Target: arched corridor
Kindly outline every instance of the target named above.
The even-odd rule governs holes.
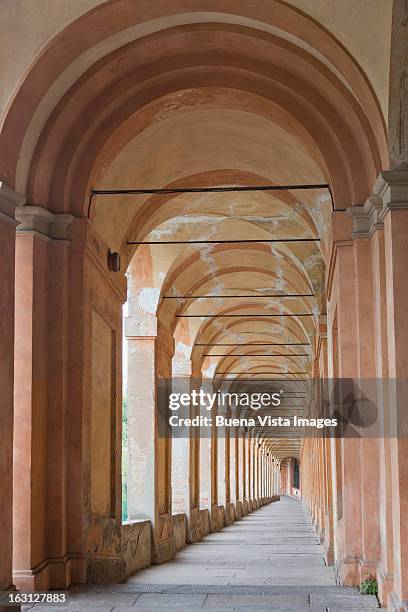
[[[264,507],[240,521],[206,537],[199,543],[191,545],[179,552],[174,560],[142,570],[122,585],[95,588],[79,587],[72,589],[71,600],[76,609],[86,609],[95,607],[117,611],[136,608],[155,610],[195,610],[200,609],[218,611],[273,609],[284,610],[316,610],[325,609],[360,610],[378,608],[378,602],[374,596],[363,596],[354,588],[336,586],[334,570],[325,564],[323,547],[319,544],[301,502],[292,497],[282,497],[280,501]]]
[[[3,0],[0,15],[0,181],[0,590],[7,599],[16,592],[69,590],[77,603],[109,609],[122,604],[157,608],[160,594],[166,606],[225,609],[264,605],[281,608],[284,598],[293,598],[289,608],[369,607],[380,604],[395,612],[408,609],[408,423],[408,288],[406,270],[408,244],[408,5],[404,0],[34,0]],[[98,601],[99,589],[110,601]]]

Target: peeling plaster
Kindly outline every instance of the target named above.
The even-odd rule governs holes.
[[[179,341],[179,342],[176,343],[175,350],[177,356],[180,355],[187,359],[190,359],[191,355],[192,348],[191,346]]]
[[[204,371],[202,373],[203,377],[206,378],[212,379],[215,373],[216,369],[216,364],[210,364],[208,368]]]
[[[160,288],[143,288],[138,291],[137,301],[140,308],[145,312],[151,314],[156,314],[158,304],[160,295]]]

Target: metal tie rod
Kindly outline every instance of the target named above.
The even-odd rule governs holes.
[[[174,245],[197,244],[237,244],[258,243],[256,244],[279,243],[316,242],[320,242],[321,238],[286,238],[282,239],[242,239],[220,240],[184,240],[174,241],[127,241],[127,245]]]
[[[284,185],[242,185],[226,187],[171,187],[156,189],[92,189],[89,196],[88,209],[88,219],[90,218],[92,201],[95,196],[102,195],[108,196],[121,195],[174,195],[186,193],[231,193],[269,191],[292,191],[318,189],[327,189],[330,195],[332,210],[335,210],[333,192],[330,183],[305,183],[307,184]]]
[[[163,299],[215,299],[220,298],[224,299],[245,298],[251,298],[255,299],[262,298],[296,298],[315,297],[314,294],[288,294],[284,295],[280,294],[264,294],[256,295],[250,294],[252,295],[194,295],[172,296],[163,296]]]
[[[300,356],[309,357],[310,355],[309,353],[299,354],[264,354],[260,353],[256,354],[235,354],[203,354],[204,357],[210,356],[211,357],[296,357]]]
[[[245,343],[239,344],[235,343],[231,344],[227,343],[197,343],[193,346],[203,346],[207,347],[216,346],[226,346],[230,347],[243,346],[310,346],[310,343]],[[257,332],[252,332],[255,333]]]
[[[202,187],[197,187],[191,188],[187,187],[183,188],[154,188],[150,189],[146,188],[134,189],[91,189],[91,196],[100,195],[159,195],[174,194],[197,193],[212,193],[235,192],[252,192],[269,191],[292,190],[303,190],[326,189],[331,190],[330,184],[324,183],[322,184],[305,184],[283,185],[238,186]]]
[[[91,206],[93,198],[99,195],[111,196],[118,195],[161,195],[207,193],[254,192],[266,192],[296,190],[306,190],[327,189],[330,195],[332,210],[335,209],[333,194],[330,184],[326,183],[318,184],[305,184],[283,185],[233,186],[182,188],[158,188],[148,189],[144,188],[136,189],[92,189],[90,193],[88,208],[88,219],[90,216]]]
[[[176,315],[176,318],[208,318],[245,317],[310,317],[314,316],[314,313],[310,313],[276,314],[251,314],[245,313],[243,314],[205,314],[201,315],[197,314],[187,315]]]
[[[272,376],[279,375],[288,375],[286,376],[293,375],[307,375],[310,373],[308,372],[274,372],[247,372],[243,371],[245,372],[216,372],[215,375],[228,375],[226,374],[235,375],[239,375],[244,374],[248,376],[259,375],[274,375]]]

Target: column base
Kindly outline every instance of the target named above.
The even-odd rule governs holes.
[[[49,582],[48,565],[46,561],[40,565],[32,569],[21,569],[13,571],[13,580],[18,590],[30,592],[39,591],[47,591],[49,588]]]
[[[89,584],[120,583],[126,580],[126,564],[123,558],[117,555],[111,556],[81,555],[67,556],[57,559],[47,559],[32,569],[21,569],[13,571],[13,579],[17,588],[23,591],[46,591],[52,589],[65,589],[71,584]]]
[[[339,585],[346,586],[359,586],[359,560],[356,558],[347,558],[336,563],[335,567],[336,581]]]
[[[367,559],[359,558],[359,584],[361,584],[365,579],[370,578],[375,578],[377,573],[377,563],[366,560]]]
[[[187,534],[188,530],[187,515],[184,513],[180,513],[172,515],[173,523],[173,535],[175,539],[176,547],[177,552],[183,548],[184,548],[187,543]]]
[[[236,512],[234,503],[230,502],[227,505],[225,516],[225,525],[229,525],[233,523],[236,519]]]
[[[200,539],[210,533],[211,529],[210,513],[207,509],[203,509],[199,511],[200,515],[200,526],[201,534]]]
[[[152,564],[161,564],[168,561],[172,560],[175,556],[177,551],[176,548],[176,538],[173,536],[165,540],[159,542],[153,543],[152,556]]]
[[[387,603],[391,593],[394,587],[394,578],[392,574],[387,574],[379,563],[377,569],[378,591],[378,598],[380,602],[383,607],[387,607]]]
[[[326,566],[333,566],[334,564],[334,549],[332,545],[327,545],[327,542],[324,555]]]
[[[153,529],[152,556],[152,564],[160,564],[173,559],[177,551],[176,542],[176,538],[174,532],[174,527],[173,516],[168,514],[158,515],[156,524]]]
[[[220,530],[224,528],[225,524],[225,519],[226,513],[225,509],[223,505],[219,505],[221,506],[217,506],[217,520],[218,530]]]
[[[188,523],[188,527],[187,536],[188,543],[194,543],[199,541],[203,537],[202,533],[203,533],[202,525],[201,512],[198,507],[190,509],[190,515]]]

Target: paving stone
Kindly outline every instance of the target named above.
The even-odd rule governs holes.
[[[139,607],[141,608],[133,607],[122,607],[118,606],[118,607],[113,608],[112,612],[134,612],[139,609],[140,611],[147,612],[157,612],[162,608],[156,606],[152,607]],[[181,610],[184,612],[196,612],[198,608],[198,610],[204,610],[203,608],[191,607],[183,607],[175,606],[165,606],[166,611],[177,612]],[[232,612],[234,609],[230,607],[224,608],[217,608],[219,607],[211,609],[214,612]],[[248,609],[245,610],[248,611]]]
[[[343,590],[339,588],[338,592],[333,592],[329,595],[329,599],[324,595],[317,593],[310,595],[310,601],[311,605],[319,606],[323,604],[327,607],[334,608],[332,607],[343,608],[358,608],[359,605],[368,608],[378,608],[378,602],[376,596],[362,596],[356,589],[353,593],[347,592],[343,592]]]
[[[140,595],[135,593],[113,593],[105,592],[101,593],[97,592],[89,592],[85,593],[78,593],[70,594],[68,605],[71,607],[75,608],[86,605],[90,607],[112,607],[120,604],[129,606],[133,606]]]
[[[217,595],[209,594],[205,602],[204,608],[211,609],[216,606],[221,607],[227,605],[234,607],[244,607],[248,608],[250,606],[258,608],[262,606],[271,609],[292,609],[290,610],[305,608],[309,607],[309,601],[307,595],[279,595],[261,594],[237,595],[219,594]]]
[[[87,603],[80,606],[72,606],[70,605],[66,607],[62,606],[54,607],[46,606],[42,606],[36,605],[32,610],[36,612],[38,611],[49,612],[89,612],[90,609],[96,609],[100,612],[110,612],[112,609],[112,605],[107,606],[99,605],[94,606],[89,603]]]
[[[191,607],[199,608],[202,607],[207,596],[206,594],[191,594],[187,593],[179,594],[169,594],[151,593],[149,594],[144,594],[140,595],[136,603],[136,608],[145,607],[167,608],[170,606],[176,606],[180,608]]]
[[[323,549],[315,537],[300,501],[284,498],[281,502],[271,504],[220,532],[211,534],[201,542],[187,547],[179,553],[174,561],[142,570],[128,580],[126,584],[101,586],[83,585],[71,589],[72,598],[69,606],[75,612],[86,610],[125,612],[138,609],[146,610],[211,610],[220,612],[246,610],[294,610],[335,611],[355,609],[362,610],[377,607],[376,599],[360,595],[357,590],[349,587],[336,588],[334,570],[324,564]]]

